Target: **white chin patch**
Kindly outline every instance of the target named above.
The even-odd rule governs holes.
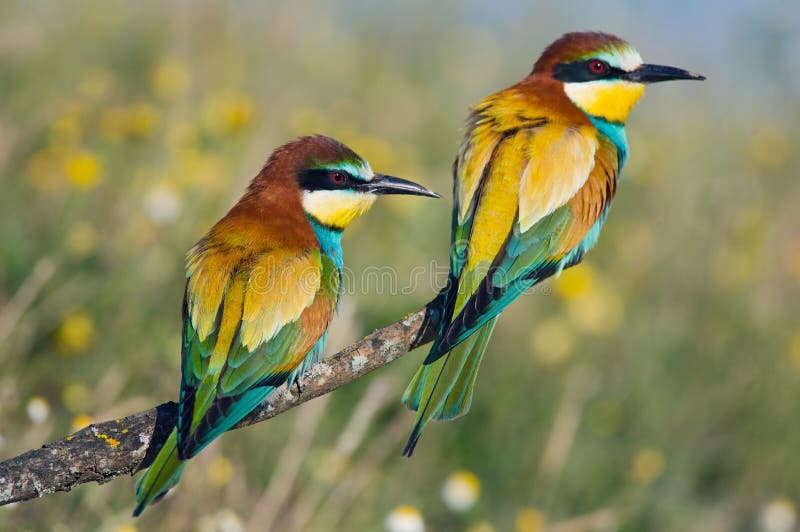
[[[304,211],[325,225],[343,229],[372,206],[376,198],[375,194],[346,190],[318,190],[314,191],[303,191],[302,202]]]

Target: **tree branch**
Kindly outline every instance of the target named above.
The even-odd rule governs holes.
[[[119,419],[94,424],[63,438],[0,463],[0,506],[41,496],[59,491],[69,491],[78,484],[95,481],[101,484],[110,481],[123,474],[132,474],[150,465],[175,424],[177,416],[177,403],[167,402],[148,410]],[[426,307],[376,331],[311,368],[300,380],[302,393],[297,394],[295,389],[281,388],[233,428],[243,427],[264,421],[309,400],[330,392],[368,373],[393,361],[413,349],[432,340],[440,318],[433,302]]]

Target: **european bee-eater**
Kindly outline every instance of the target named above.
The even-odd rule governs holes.
[[[454,203],[449,282],[442,295],[442,324],[432,349],[404,393],[403,403],[417,413],[414,427],[403,454],[410,457],[425,426],[432,420],[446,420],[465,414],[470,406],[478,368],[499,314],[524,291],[543,280],[579,263],[597,240],[617,187],[617,179],[629,153],[624,123],[648,83],[680,79],[702,80],[703,76],[673,67],[645,64],[633,46],[616,36],[597,32],[567,33],[547,47],[525,79],[474,104],[454,166]]]
[[[342,232],[354,219],[368,210],[380,194],[405,194],[438,197],[435,193],[411,181],[374,173],[367,162],[342,143],[324,136],[307,136],[276,149],[235,206],[187,253],[187,280],[183,302],[182,373],[177,424],[150,467],[137,485],[135,516],[177,484],[186,463],[214,439],[240,421],[277,388],[287,382],[291,385],[307,367],[319,360],[339,298],[343,263],[341,243]]]

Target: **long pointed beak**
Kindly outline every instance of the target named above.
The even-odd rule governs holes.
[[[648,64],[643,64],[638,68],[626,74],[624,78],[630,81],[644,83],[652,83],[673,80],[678,80],[682,79],[689,80],[706,80],[705,76],[700,75],[683,69],[667,66]]]
[[[391,176],[380,174],[376,174],[371,181],[360,186],[362,189],[372,193],[384,195],[391,194],[416,195],[440,198],[440,195],[418,184],[411,181]]]

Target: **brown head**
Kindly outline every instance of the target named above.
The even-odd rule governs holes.
[[[368,162],[342,143],[332,138],[320,135],[301,137],[278,148],[272,153],[262,170],[250,184],[247,196],[255,196],[293,193],[299,200],[305,215],[325,226],[342,230],[354,219],[368,210],[378,195],[389,194],[421,195],[435,197],[440,197],[426,188],[410,181],[373,172]]]
[[[679,79],[701,80],[705,77],[681,69],[658,65],[644,64],[639,53],[631,44],[616,36],[600,32],[573,32],[565,34],[548,46],[534,65],[532,75],[551,78],[563,83],[565,92],[572,102],[588,115],[616,123],[624,123],[630,111],[644,92],[644,84]]]

